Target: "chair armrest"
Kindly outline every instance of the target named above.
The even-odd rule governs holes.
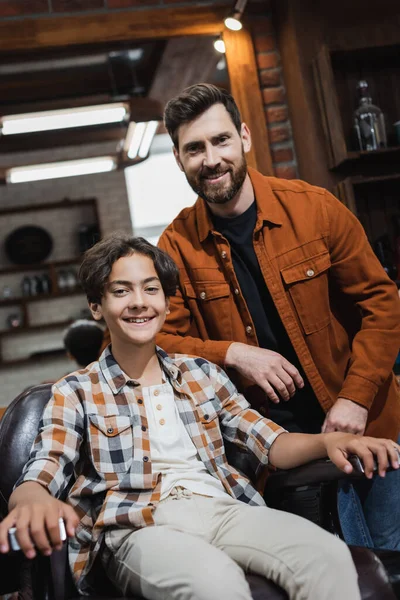
[[[267,480],[267,487],[273,486],[275,488],[293,488],[303,486],[337,481],[341,479],[356,478],[364,477],[363,473],[356,462],[350,457],[353,467],[353,473],[347,474],[342,471],[333,463],[328,459],[320,459],[292,469],[284,470],[272,471]]]

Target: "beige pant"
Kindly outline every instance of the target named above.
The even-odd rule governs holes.
[[[285,589],[292,600],[360,600],[360,594],[357,582],[357,575],[348,547],[341,541],[310,522],[294,515],[264,507],[252,507],[231,498],[210,498],[193,494],[188,497],[180,494],[174,499],[170,496],[159,503],[154,513],[155,525],[134,531],[127,529],[117,529],[108,532],[106,538],[107,548],[102,559],[108,575],[126,596],[139,594],[150,600],[251,600],[251,594],[244,573],[250,572],[263,575]]]

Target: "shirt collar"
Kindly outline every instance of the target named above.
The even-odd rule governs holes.
[[[270,222],[276,225],[282,225],[282,216],[280,213],[280,207],[269,182],[269,178],[264,176],[253,168],[249,167],[248,172],[254,190],[257,207],[257,222]],[[195,205],[196,217],[199,240],[203,242],[214,229],[210,211],[204,199],[198,198]]]
[[[140,385],[138,382],[129,377],[121,368],[113,356],[111,349],[111,343],[104,350],[99,359],[99,363],[100,369],[106,381],[114,395],[119,394],[123,387],[127,385],[133,387]],[[170,379],[179,383],[181,380],[181,373],[167,353],[156,345],[156,352],[163,370],[170,378]]]

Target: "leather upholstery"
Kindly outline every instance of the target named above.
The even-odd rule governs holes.
[[[26,461],[33,441],[37,434],[39,421],[45,405],[50,397],[52,384],[42,384],[25,391],[9,406],[0,423],[0,453],[2,464],[0,471],[0,517],[7,513],[7,503],[15,482],[19,476]],[[351,550],[359,573],[362,591],[362,600],[394,600],[394,596],[385,570],[378,558],[371,551],[361,548],[352,548]],[[75,595],[71,586],[71,581],[65,580],[65,574],[69,572],[66,566],[66,547],[60,553],[54,552],[50,562],[42,557],[41,562],[46,571],[52,571],[54,587],[49,596],[55,600],[64,600]],[[264,578],[254,575],[247,575],[254,600],[287,600],[288,596],[282,589]],[[18,552],[2,558],[2,568],[14,572],[20,568],[20,556]],[[240,452],[237,457],[240,467],[246,467],[245,457]],[[234,452],[231,447],[229,451],[231,462],[235,459]],[[301,480],[301,469],[298,469],[296,482]],[[43,586],[43,571],[37,578]],[[2,589],[2,575],[0,581],[0,593],[4,593]]]

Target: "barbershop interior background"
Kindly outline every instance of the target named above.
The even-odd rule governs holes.
[[[77,270],[82,252],[101,236],[117,230],[144,236],[153,243],[181,208],[192,204],[196,198],[174,161],[169,138],[161,122],[166,101],[187,86],[203,80],[231,90],[253,135],[253,148],[247,162],[265,174],[291,179],[296,177],[329,189],[358,216],[378,257],[392,280],[400,280],[400,8],[398,1],[381,1],[248,0],[241,16],[243,29],[232,32],[223,25],[232,1],[123,0],[0,0],[0,411],[29,385],[59,378],[75,368],[65,354],[61,335],[71,321],[87,316],[86,300],[77,283]],[[366,107],[376,115],[376,137],[367,139],[360,127],[360,110]],[[32,113],[48,116],[59,110],[46,130],[32,132],[29,120],[17,118]],[[214,42],[225,42],[225,54],[216,50]],[[76,124],[67,128],[71,108]],[[116,109],[111,123],[106,114]]]

